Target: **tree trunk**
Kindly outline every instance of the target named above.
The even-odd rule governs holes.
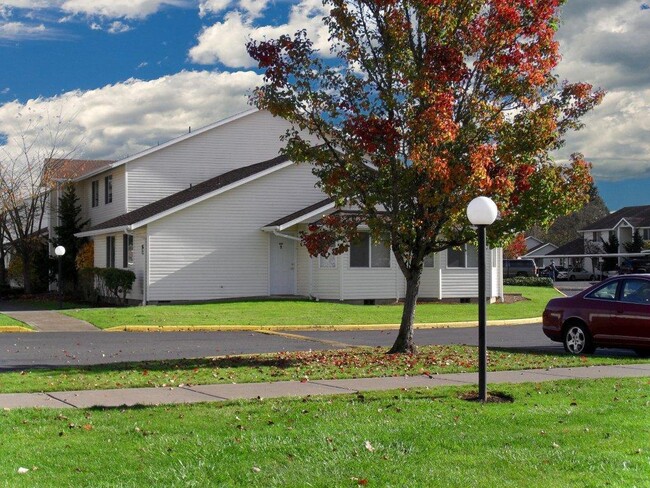
[[[21,255],[23,267],[22,273],[23,275],[23,285],[25,294],[32,294],[31,272],[30,274],[31,268],[31,259],[29,251],[26,253],[22,252]]]
[[[6,253],[4,250],[4,242],[0,240],[0,246],[3,246],[0,250],[0,286],[4,286],[8,285],[7,270],[5,264],[5,259]]]
[[[415,316],[415,312],[419,290],[422,267],[419,271],[410,273],[410,277],[406,278],[406,293],[405,297],[402,317],[399,332],[396,340],[392,347],[388,352],[389,354],[402,353],[415,354],[417,349],[413,341],[413,327]]]

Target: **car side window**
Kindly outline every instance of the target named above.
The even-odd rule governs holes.
[[[634,279],[627,279],[624,283],[621,295],[621,301],[629,303],[650,304],[650,282],[644,280]]]
[[[586,296],[586,298],[606,300],[615,300],[616,297],[616,293],[619,281],[613,281],[595,290]]]

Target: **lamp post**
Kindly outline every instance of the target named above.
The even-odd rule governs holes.
[[[65,254],[66,250],[64,246],[60,245],[55,248],[54,251],[57,257],[58,263],[58,271],[59,305],[59,309],[62,309],[63,305],[63,272],[62,259]]]
[[[490,198],[481,196],[474,199],[470,202],[467,208],[467,216],[470,222],[477,227],[478,241],[478,312],[479,342],[479,387],[478,398],[480,402],[485,402],[487,398],[487,360],[486,337],[486,293],[485,286],[486,276],[485,269],[486,227],[494,222],[497,216],[498,212],[496,205]]]

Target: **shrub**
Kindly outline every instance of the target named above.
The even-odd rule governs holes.
[[[134,272],[130,270],[114,268],[94,268],[95,274],[99,280],[105,293],[102,294],[105,296],[113,296],[119,304],[126,304],[126,295],[132,288],[132,286],[136,278]]]
[[[99,298],[99,294],[96,285],[95,268],[90,267],[78,269],[79,284],[79,288],[82,300],[93,303],[97,302]]]
[[[554,287],[553,282],[550,278],[538,277],[525,277],[522,276],[518,277],[505,278],[503,281],[503,285],[521,286],[544,287]]]

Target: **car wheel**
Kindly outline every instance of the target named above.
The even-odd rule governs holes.
[[[593,281],[595,278],[593,274],[589,276],[589,281]]]
[[[569,281],[575,281],[575,275],[570,275],[569,277]]]
[[[563,337],[563,342],[565,351],[572,355],[588,354],[593,353],[595,349],[590,333],[584,325],[575,323],[567,326],[565,329]]]

